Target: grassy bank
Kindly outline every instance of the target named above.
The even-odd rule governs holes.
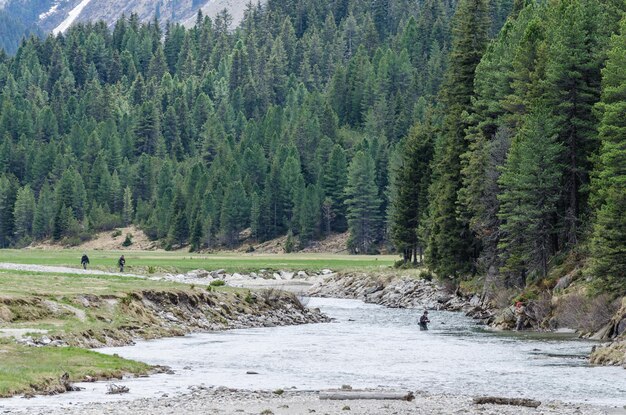
[[[17,394],[56,393],[65,391],[60,378],[66,372],[71,382],[78,382],[88,378],[101,379],[120,378],[124,373],[143,374],[148,373],[150,369],[148,365],[83,349],[70,347],[64,348],[43,347],[39,348],[23,346],[5,340],[0,342],[0,397],[9,397]]]
[[[173,282],[109,275],[46,273],[0,270],[0,397],[22,394],[61,392],[64,387],[60,379],[64,373],[68,373],[70,381],[79,381],[88,376],[97,379],[118,377],[124,373],[139,374],[146,373],[150,368],[144,364],[98,354],[84,349],[131,344],[137,338],[148,339],[183,335],[190,332],[218,330],[230,328],[261,327],[269,320],[274,324],[298,324],[321,321],[318,316],[301,307],[294,295],[271,291],[258,293],[231,287],[212,287],[208,289]],[[53,347],[50,343],[66,347]]]
[[[195,269],[205,269],[210,270],[223,269],[229,272],[248,272],[262,269],[275,270],[296,270],[317,271],[327,268],[337,271],[352,270],[374,271],[392,266],[397,257],[392,255],[363,256],[327,254],[244,254],[240,253],[208,255],[204,254],[192,254],[185,252],[143,251],[88,251],[91,268],[109,271],[116,271],[116,262],[120,255],[125,255],[128,272],[148,273],[153,272],[183,272]],[[46,249],[26,249],[22,250],[0,250],[0,262],[79,267],[82,250],[76,249],[51,250]]]
[[[138,375],[147,373],[150,369],[148,365],[75,347],[33,347],[16,343],[12,337],[28,336],[36,340],[45,336],[49,339],[61,339],[68,344],[78,345],[83,343],[87,336],[92,336],[94,342],[98,340],[104,341],[106,336],[115,336],[116,330],[129,325],[140,326],[144,324],[137,315],[128,312],[124,301],[130,294],[148,288],[162,290],[180,289],[178,284],[150,281],[133,278],[110,276],[93,276],[34,273],[0,270],[0,398],[20,394],[55,393],[64,392],[64,386],[60,379],[64,373],[68,373],[70,382],[80,381],[90,377],[94,379],[118,378],[126,373]],[[108,299],[104,304],[101,299]]]

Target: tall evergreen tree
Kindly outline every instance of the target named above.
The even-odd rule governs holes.
[[[35,212],[35,197],[33,192],[29,185],[26,185],[18,190],[14,208],[15,232],[15,237],[17,241],[26,242],[32,235],[34,214]]]
[[[454,276],[470,272],[474,269],[476,253],[475,241],[467,223],[461,220],[457,212],[458,206],[458,193],[462,186],[461,167],[461,155],[468,151],[465,136],[467,125],[465,112],[469,107],[474,88],[474,77],[476,68],[486,48],[489,24],[487,2],[483,0],[460,0],[454,18],[452,34],[452,47],[448,69],[442,95],[445,111],[440,142],[437,146],[433,168],[433,182],[430,189],[430,204],[427,258],[428,265],[441,277]]]
[[[374,162],[370,155],[363,151],[359,151],[353,158],[348,171],[348,183],[346,189],[347,220],[350,233],[348,248],[353,252],[363,254],[373,253],[376,244],[380,240],[382,232],[382,219],[380,215],[380,201],[377,187],[375,181],[375,169]]]
[[[503,192],[499,195],[500,207],[499,217],[502,221],[501,227],[503,234],[500,244],[505,258],[504,272],[511,276],[511,281],[521,287],[525,285],[527,278],[543,278],[547,277],[549,260],[555,251],[553,242],[557,231],[555,219],[559,197],[559,186],[563,173],[563,167],[560,163],[564,147],[557,141],[554,127],[551,123],[548,111],[543,108],[530,115],[520,133],[513,142],[499,182]]]
[[[429,124],[423,125],[417,124],[412,128],[401,149],[401,163],[398,169],[394,172],[393,177],[395,192],[395,197],[391,202],[391,237],[396,247],[403,255],[404,263],[412,261],[416,263],[421,260],[422,255],[423,241],[419,236],[419,230],[426,215],[428,203],[428,189],[430,182],[430,164],[433,152],[432,129]]]
[[[621,20],[620,32],[612,37],[606,65],[602,72],[602,98],[599,108],[602,115],[599,130],[601,148],[593,182],[594,200],[597,210],[591,242],[591,258],[589,270],[601,290],[621,295],[626,294],[626,115],[626,49],[626,17]]]

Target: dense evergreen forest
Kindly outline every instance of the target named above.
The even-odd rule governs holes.
[[[402,252],[405,263],[424,261],[439,276],[457,280],[470,275],[487,275],[486,282],[515,286],[547,281],[551,270],[568,260],[581,263],[602,289],[626,291],[626,39],[625,4],[620,0],[556,0],[535,2],[519,0],[319,0],[270,2],[248,6],[243,23],[233,29],[227,12],[212,19],[199,15],[194,28],[139,22],[135,15],[119,21],[111,31],[102,23],[74,26],[64,35],[27,39],[12,57],[0,56],[0,247],[19,246],[50,238],[72,244],[96,232],[134,223],[167,248],[189,245],[192,250],[240,244],[242,232],[259,242],[286,234],[295,250],[334,232],[350,231],[349,251],[368,254],[384,247]]]

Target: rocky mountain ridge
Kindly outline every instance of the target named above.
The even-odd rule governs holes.
[[[156,18],[163,25],[168,21],[181,23],[188,27],[195,23],[198,11],[202,11],[203,15],[213,18],[227,9],[231,19],[230,28],[234,27],[242,20],[248,0],[160,0],[156,1],[148,0],[6,0],[0,2],[0,8],[11,17],[19,18],[25,26],[38,28],[47,33],[61,33],[65,31],[72,25],[78,23],[103,20],[108,26],[112,26],[123,15],[137,14],[141,21],[149,21]]]

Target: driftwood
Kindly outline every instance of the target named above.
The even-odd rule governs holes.
[[[79,391],[83,390],[85,388],[82,388],[75,386],[70,382],[70,378],[68,373],[66,372],[60,377],[59,381],[62,386],[62,387],[66,392]]]
[[[324,400],[398,400],[411,401],[415,398],[412,392],[388,392],[366,391],[355,391],[344,390],[340,391],[328,391],[319,393],[319,399]]]
[[[475,404],[491,404],[508,405],[529,407],[536,408],[540,406],[541,402],[536,400],[520,398],[513,398],[491,397],[475,397],[473,400]]]
[[[129,388],[127,386],[123,385],[117,385],[112,383],[107,386],[107,394],[120,394],[127,393],[129,392]]]

